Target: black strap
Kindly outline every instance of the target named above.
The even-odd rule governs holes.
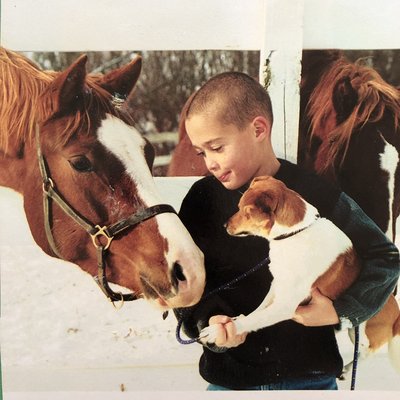
[[[135,292],[124,294],[120,292],[114,292],[110,287],[108,282],[106,278],[106,264],[104,250],[104,246],[97,246],[98,271],[98,275],[94,278],[96,282],[105,295],[114,303],[116,301],[130,301],[137,300],[139,297]]]
[[[159,214],[164,213],[172,213],[176,214],[175,209],[171,205],[165,204],[158,204],[139,211],[129,217],[123,219],[108,227],[107,230],[110,236],[114,236],[127,228],[132,227],[138,224]]]

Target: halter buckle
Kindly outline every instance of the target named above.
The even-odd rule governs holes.
[[[95,228],[99,229],[95,233],[90,235],[93,243],[96,248],[103,247],[104,251],[108,249],[114,237],[109,235],[107,231],[107,226],[100,227],[100,225],[96,225]],[[100,236],[102,236],[106,238],[106,243],[104,246],[100,241]]]
[[[43,184],[42,188],[44,193],[47,194],[48,194],[50,188],[53,189],[54,189],[55,186],[53,180],[51,178],[47,178],[46,181],[43,181]]]

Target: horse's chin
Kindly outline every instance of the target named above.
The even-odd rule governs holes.
[[[154,300],[156,307],[163,311],[170,309],[171,307],[164,298],[160,297],[158,297],[158,298]]]
[[[147,298],[147,300],[157,308],[162,311],[164,311],[176,308],[183,308],[192,306],[196,304],[200,299],[200,297],[195,299],[187,300],[183,301],[179,296],[173,297],[166,299],[161,296],[160,296],[156,298]]]

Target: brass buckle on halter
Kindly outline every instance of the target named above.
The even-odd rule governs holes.
[[[43,184],[42,189],[45,194],[48,194],[49,188],[55,189],[54,188],[54,183],[51,178],[47,178],[47,180],[43,182]]]
[[[106,226],[100,227],[98,224],[94,227],[98,229],[99,230],[95,233],[90,235],[92,239],[93,243],[96,248],[103,247],[104,251],[108,249],[113,239],[113,236],[109,236],[107,232],[107,228]],[[102,236],[106,238],[106,243],[104,246],[100,241],[99,236]]]

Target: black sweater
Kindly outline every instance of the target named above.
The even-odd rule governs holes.
[[[224,227],[225,222],[238,210],[237,205],[245,187],[238,190],[227,190],[213,177],[207,177],[195,183],[183,201],[180,213],[180,217],[205,256],[207,282],[204,299],[194,307],[175,310],[177,317],[183,320],[185,333],[191,337],[196,337],[201,329],[208,324],[208,320],[211,316],[219,314],[234,316],[250,313],[260,304],[269,289],[272,279],[267,266],[247,276],[235,285],[208,297],[207,293],[233,279],[250,269],[268,256],[269,249],[267,240],[257,237],[233,237],[228,235]],[[200,374],[208,382],[234,389],[280,381],[288,377],[302,377],[318,373],[322,373],[339,376],[342,370],[342,360],[338,350],[333,327],[306,327],[292,321],[285,321],[249,334],[244,343],[236,348],[226,349],[213,346],[205,347],[200,362]],[[297,166],[280,159],[281,166],[275,177],[300,194],[318,209],[322,216],[330,219],[341,228],[348,226],[353,214],[346,212],[338,213],[336,209],[342,195],[340,191],[329,185],[314,175],[303,172]],[[384,264],[380,279],[385,281],[385,289],[379,293],[381,298],[377,305],[365,319],[377,311],[392,290],[399,272],[398,254],[395,248],[368,218],[371,223],[374,238],[378,237],[379,249],[384,244],[384,255],[375,256]],[[349,235],[358,250],[353,238]],[[389,254],[393,255],[383,260]]]

